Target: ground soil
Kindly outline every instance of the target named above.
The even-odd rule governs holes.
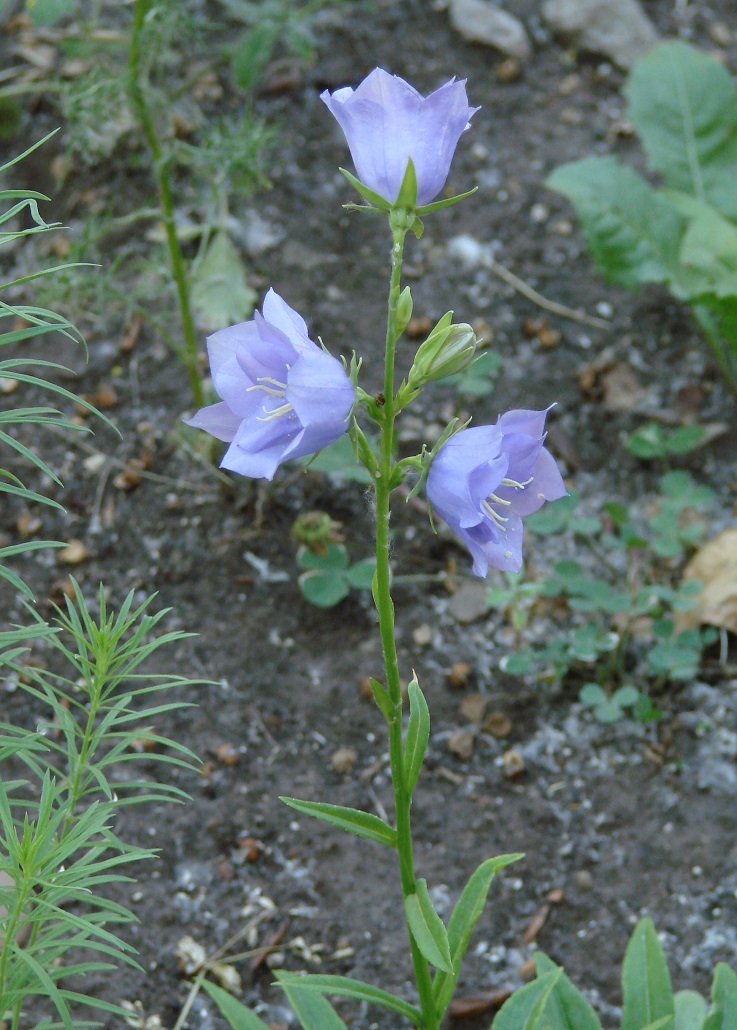
[[[162,851],[123,896],[141,920],[132,934],[146,975],[129,971],[87,990],[134,1001],[171,1028],[187,991],[174,952],[185,934],[213,952],[264,907],[273,911],[253,934],[259,945],[282,926],[281,960],[286,968],[343,973],[413,996],[394,861],[377,847],[296,815],[276,800],[283,794],[391,812],[382,720],[360,689],[363,677],[382,674],[376,622],[367,596],[356,594],[328,612],[309,606],[298,593],[292,523],[299,513],[319,507],[341,522],[351,556],[362,558],[370,551],[371,517],[361,486],[296,469],[282,469],[270,485],[234,479],[226,485],[168,436],[189,405],[186,375],[146,324],[131,354],[119,353],[122,325],[106,325],[100,311],[87,365],[72,346],[56,345],[54,353],[80,372],[74,385],[89,395],[111,381],[120,403],[109,411],[123,438],[103,429],[84,444],[107,459],[96,466],[78,441],[49,439],[42,452],[64,479],[64,517],[42,510],[43,536],[82,540],[90,555],[72,571],[91,597],[101,580],[117,602],[132,588],[171,609],[168,625],[197,633],[170,650],[166,668],[212,682],[181,693],[195,704],[161,728],[202,756],[203,772],[175,777],[193,798],[187,805],[123,811],[120,834]],[[443,6],[411,1],[345,7],[317,25],[317,60],[284,91],[263,93],[258,111],[281,126],[271,171],[273,190],[254,198],[253,209],[284,234],[281,242],[251,262],[257,283],[274,286],[336,353],[364,355],[365,388],[379,388],[388,249],[384,222],[342,210],[354,197],[337,170],[349,160],[340,132],[319,100],[320,90],[356,82],[376,64],[402,75],[425,93],[454,74],[468,79],[469,97],[482,107],[459,146],[450,184],[456,190],[479,186],[474,198],[428,220],[425,237],[407,247],[416,314],[434,319],[451,307],[462,320],[487,322],[504,365],[494,394],[468,405],[477,423],[511,407],[542,407],[557,401],[551,441],[569,480],[593,508],[612,497],[636,506],[653,493],[661,468],[637,462],[619,443],[643,418],[636,411],[611,413],[579,386],[579,369],[606,348],[631,367],[657,410],[674,411],[685,386],[700,386],[701,420],[726,422],[729,433],[685,462],[694,475],[719,492],[722,522],[733,506],[735,407],[708,358],[689,313],[655,288],[632,295],[603,283],[593,268],[569,206],[542,185],[547,174],[563,161],[611,150],[640,165],[638,144],[621,132],[623,73],[550,37],[532,0],[508,5],[534,29],[535,52],[514,81],[501,81],[496,51],[466,44],[450,30]],[[496,879],[458,984],[458,998],[516,987],[532,948],[522,936],[553,890],[560,892],[535,940],[598,1004],[606,1026],[615,1026],[621,957],[636,917],[649,912],[663,935],[676,984],[707,991],[714,961],[737,962],[737,812],[734,793],[699,789],[700,718],[729,734],[737,728],[736,683],[725,673],[675,689],[662,700],[669,717],[656,727],[600,727],[580,708],[575,689],[555,695],[497,670],[510,640],[504,618],[492,612],[467,625],[454,619],[445,587],[409,584],[395,589],[402,674],[416,669],[430,705],[434,736],[413,809],[419,871],[451,906],[474,866],[493,853],[524,852],[527,858]],[[540,309],[483,268],[462,267],[447,243],[462,233],[496,246],[496,258],[541,293],[575,309],[612,316],[609,331],[546,315],[561,338],[547,349],[523,327]],[[421,511],[398,502],[393,520],[396,573],[436,573],[453,558],[461,575],[470,573],[468,559],[447,535],[434,536]],[[730,0],[682,5],[652,0],[645,6],[660,31],[714,49],[713,22],[737,28]],[[450,734],[469,725],[459,706],[469,692],[481,692],[512,724],[505,741],[480,733],[465,760],[449,748]],[[255,974],[241,961],[246,998],[275,1026],[292,1019],[265,962]],[[42,604],[70,569],[47,555],[22,565]],[[398,1018],[341,1003],[340,1010],[356,1029],[398,1027]],[[148,473],[133,490],[114,486],[120,467],[148,451]],[[225,1026],[209,1005],[198,1000],[186,1025],[201,1030]],[[2,694],[2,717],[38,719],[21,694]],[[452,395],[440,390],[420,416],[424,424],[438,422]],[[508,779],[500,756],[511,747],[523,753],[526,771]],[[532,541],[531,564],[550,562],[556,537]],[[452,690],[447,671],[458,661],[472,666],[466,686]],[[0,516],[0,532],[17,541],[17,510]],[[490,1025],[491,1010],[454,1024],[472,1030]],[[339,773],[332,756],[352,748],[356,759]],[[20,609],[5,587],[1,608],[13,617]],[[718,51],[737,73],[737,44]],[[122,182],[113,160],[100,175]],[[414,349],[407,343],[398,360],[406,368]],[[66,220],[61,193],[53,216]]]

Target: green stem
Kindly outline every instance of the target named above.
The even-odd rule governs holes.
[[[172,273],[176,285],[185,344],[183,355],[194,402],[197,407],[204,406],[205,399],[198,363],[198,346],[191,306],[185,263],[176,232],[173,192],[168,171],[168,162],[163,153],[154,121],[141,84],[141,34],[145,18],[151,6],[151,0],[136,0],[134,11],[128,60],[128,92],[133,109],[139,121],[152,156]]]
[[[395,410],[394,401],[394,366],[397,337],[397,306],[400,290],[404,240],[407,228],[392,224],[393,242],[391,257],[391,282],[388,307],[384,388],[380,442],[379,469],[375,485],[376,501],[376,558],[377,562],[375,600],[378,613],[387,687],[395,715],[389,724],[389,751],[394,793],[398,856],[402,889],[404,898],[416,892],[410,817],[411,798],[407,790],[404,762],[402,732],[402,697],[395,638],[394,609],[390,586],[390,504]],[[419,950],[408,928],[413,964],[425,1030],[438,1030],[439,1022],[432,994],[432,985],[428,963]]]

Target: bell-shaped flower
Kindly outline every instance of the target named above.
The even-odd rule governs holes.
[[[272,479],[277,468],[284,461],[311,454],[338,439],[347,430],[347,420],[355,400],[355,390],[341,362],[326,353],[309,339],[305,321],[270,288],[264,300],[262,314],[255,312],[253,320],[220,330],[208,338],[207,343],[213,385],[222,401],[199,410],[187,423],[231,444],[220,463],[222,467],[249,477]]]
[[[545,501],[558,499],[567,493],[561,475],[553,458],[544,447],[546,411],[512,410],[501,416],[495,425],[463,429],[442,445],[431,464],[426,483],[427,495],[436,511],[449,525],[469,550],[473,558],[473,572],[483,579],[491,567],[504,571],[519,572],[522,566],[522,517],[539,509]]]
[[[423,206],[431,202],[440,192],[445,184],[457,143],[464,130],[470,127],[470,119],[478,108],[469,108],[464,80],[452,79],[425,98],[403,79],[376,67],[356,89],[345,87],[332,92],[324,91],[320,96],[343,129],[360,182],[391,205],[397,200],[410,157],[413,161],[417,183],[417,206]]]

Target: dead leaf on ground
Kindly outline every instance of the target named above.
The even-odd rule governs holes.
[[[450,1003],[449,1012],[452,1018],[457,1019],[470,1018],[501,1007],[513,993],[511,988],[455,999]]]
[[[622,363],[616,365],[609,371],[603,374],[601,378],[601,384],[603,391],[603,404],[606,410],[613,412],[629,412],[638,408],[642,402],[645,392],[630,366]]]
[[[524,758],[520,752],[515,749],[510,749],[503,754],[502,759],[503,770],[506,776],[510,779],[516,779],[520,777],[525,773],[526,769]]]
[[[496,739],[503,739],[512,733],[512,722],[502,712],[494,711],[488,714],[484,720],[482,727],[483,731],[491,735]]]
[[[475,736],[475,731],[464,729],[453,731],[450,735],[447,742],[448,749],[455,755],[464,760],[470,758],[473,752]]]
[[[465,696],[461,702],[460,707],[460,713],[462,717],[475,725],[480,725],[485,707],[487,702],[487,697],[479,693],[472,693]]]
[[[68,564],[75,565],[80,564],[86,560],[89,556],[89,551],[83,542],[75,538],[69,541],[66,547],[62,548],[58,553],[59,561]]]
[[[679,632],[703,624],[713,625],[737,633],[737,528],[724,531],[703,546],[690,561],[684,571],[683,582],[698,581],[702,586],[701,592],[696,596],[694,605],[690,610],[676,613],[676,627]]]

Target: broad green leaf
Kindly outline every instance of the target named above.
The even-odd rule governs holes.
[[[395,1012],[407,1019],[415,1026],[423,1026],[422,1013],[413,1005],[381,989],[351,978],[331,975],[314,974],[302,975],[281,971],[276,973],[277,981],[284,987],[294,985],[301,990],[312,990],[322,994],[330,994],[362,1000],[372,1004],[376,1004]]]
[[[669,971],[663,950],[651,919],[645,918],[638,922],[627,947],[622,970],[623,1008],[621,1030],[643,1030],[656,1020],[674,1016],[674,1003]]]
[[[201,988],[206,992],[217,1006],[221,1014],[225,1018],[232,1030],[268,1030],[267,1025],[256,1015],[228,992],[207,980],[202,979],[200,983]]]
[[[604,690],[596,683],[591,682],[584,685],[579,692],[579,699],[583,704],[590,705],[599,705],[607,702],[608,698]]]
[[[76,0],[27,0],[26,6],[34,26],[41,27],[52,25],[61,19],[74,13],[77,6]]]
[[[420,773],[430,733],[430,716],[426,700],[415,675],[408,686],[410,715],[404,748],[404,769],[408,794],[411,798]]]
[[[372,556],[354,564],[346,571],[346,576],[351,586],[357,589],[371,589],[373,578],[376,568],[376,559]]]
[[[544,1025],[547,1030],[601,1030],[601,1024],[595,1011],[583,995],[573,984],[561,968],[554,963],[542,952],[536,952],[534,957],[538,976],[559,972],[559,975],[548,997],[545,1009],[546,1021]]]
[[[453,971],[446,928],[435,911],[424,879],[418,879],[416,885],[416,893],[410,895],[405,898],[405,911],[408,924],[413,937],[420,951],[431,964],[448,973]]]
[[[723,963],[719,963],[715,968],[711,994],[712,1004],[705,1022],[702,1030],[737,1030],[737,976],[731,968]]]
[[[681,990],[674,995],[675,1020],[674,1030],[701,1030],[707,1013],[707,1003],[701,995],[691,990]]]
[[[491,858],[483,862],[473,873],[461,894],[455,906],[448,925],[448,939],[453,971],[452,976],[440,971],[435,976],[433,983],[433,993],[439,1012],[444,1012],[450,1000],[470,937],[484,909],[491,883],[496,873],[508,865],[523,858],[523,854],[510,854]]]
[[[611,700],[615,703],[621,706],[630,706],[636,704],[640,698],[640,693],[637,688],[631,685],[625,685],[616,690],[612,696]]]
[[[679,258],[683,266],[694,275],[694,281],[690,289],[691,295],[696,296],[706,293],[713,293],[719,297],[737,296],[737,227],[722,216],[710,205],[702,203],[699,212],[690,222],[682,240]]]
[[[282,987],[304,1030],[346,1030],[346,1025],[323,995],[311,990],[305,990],[294,984],[284,984]]]
[[[628,102],[628,117],[636,129],[653,167],[662,174],[668,186],[708,201],[729,217],[737,217],[737,192],[734,187],[737,164],[737,92],[727,70],[711,57],[680,41],[661,44],[654,48],[636,64],[624,89]]]
[[[324,608],[333,607],[342,601],[349,594],[350,588],[345,576],[341,573],[324,572],[316,570],[311,570],[301,574],[298,579],[299,589],[307,601],[317,607]]]
[[[347,551],[342,544],[331,542],[323,552],[315,552],[306,547],[301,547],[298,556],[298,563],[301,568],[308,570],[318,570],[328,572],[342,571],[347,569],[349,562]]]
[[[493,1020],[491,1030],[530,1030],[530,1021],[540,1001],[548,997],[559,977],[560,973],[554,972],[538,976],[535,980],[514,992],[510,998],[506,1001]]]
[[[545,182],[547,186],[565,195],[575,207],[593,258],[599,269],[606,277],[631,289],[644,282],[669,282],[679,276],[678,255],[685,228],[685,219],[668,199],[660,194],[633,170],[622,165],[614,157],[590,157],[558,167]]]
[[[392,847],[396,846],[396,830],[390,826],[377,816],[356,809],[325,803],[311,802],[280,796],[281,801],[297,811],[325,821],[337,827],[367,839]]]
[[[193,309],[202,325],[209,330],[217,330],[233,324],[245,321],[252,314],[257,297],[256,292],[247,284],[245,267],[236,248],[225,231],[218,231],[210,241],[204,253],[191,270],[191,293]]]

